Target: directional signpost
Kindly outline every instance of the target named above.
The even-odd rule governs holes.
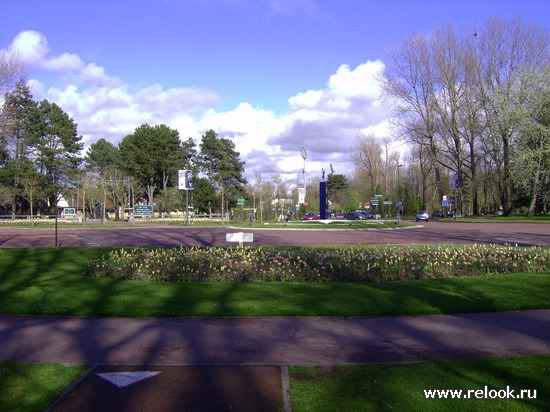
[[[384,201],[383,202],[383,203],[386,207],[385,221],[389,215],[389,207],[392,203],[392,201],[386,201],[388,200]]]
[[[189,194],[188,196],[189,190],[194,190],[194,184],[191,170],[178,170],[178,189],[186,191],[186,226],[190,225],[189,224]]]
[[[244,223],[244,210],[245,199],[242,197],[241,197],[237,199],[237,206],[241,206],[241,223]]]
[[[381,215],[380,204],[380,198],[383,196],[379,195],[374,195],[371,199],[370,201],[372,206],[373,206],[373,211],[375,211],[375,206],[378,206],[378,209]]]

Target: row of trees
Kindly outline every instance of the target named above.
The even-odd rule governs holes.
[[[193,201],[196,209],[212,213],[213,209],[223,212],[239,197],[245,194],[244,163],[240,159],[233,142],[210,130],[203,136],[198,151],[192,139],[181,140],[178,131],[163,125],[152,126],[145,124],[137,127],[133,133],[123,138],[118,147],[102,138],[92,145],[82,158],[82,137],[78,135],[76,123],[57,105],[46,100],[35,102],[24,79],[20,78],[11,90],[6,93],[1,112],[0,155],[0,192],[3,208],[9,210],[14,219],[17,215],[54,214],[60,197],[70,200],[72,206],[82,207],[88,215],[105,215],[105,208],[108,203],[117,214],[137,203],[155,204],[158,211],[183,210],[182,193],[177,188],[178,169],[190,169],[195,178]],[[103,210],[97,213],[101,205]]]
[[[441,27],[427,34],[419,34],[406,39],[390,55],[390,61],[379,80],[385,97],[394,107],[393,119],[393,138],[380,139],[372,135],[357,135],[350,152],[356,171],[350,179],[331,170],[327,180],[332,207],[338,210],[359,208],[375,194],[394,202],[390,212],[397,213],[396,203],[401,200],[405,214],[415,213],[417,209],[441,209],[445,196],[453,202],[452,208],[464,215],[495,213],[509,214],[521,207],[526,207],[530,215],[550,211],[550,39],[547,28],[523,23],[520,19],[508,21],[495,18],[488,20],[484,27],[474,30],[458,31],[450,26]],[[319,210],[317,180],[307,190],[311,210]],[[405,153],[395,149],[396,142],[406,143],[409,150]],[[278,191],[279,184],[273,178],[274,186],[267,189]],[[258,185],[249,192],[259,191]]]
[[[193,177],[194,187],[192,195],[193,205],[196,210],[212,214],[214,210],[225,216],[227,211],[235,202],[237,198],[245,194],[244,163],[240,159],[233,142],[226,138],[221,138],[212,129],[203,134],[198,151],[192,138],[182,141],[177,130],[161,125],[151,126],[143,123],[133,133],[123,138],[118,147],[102,138],[91,145],[84,160],[87,176],[96,182],[96,186],[103,188],[102,196],[110,201],[116,210],[121,210],[125,205],[129,207],[138,202],[154,205],[160,213],[184,209],[183,193],[178,187],[178,170],[190,170]]]
[[[381,194],[384,198],[403,202],[407,214],[421,208],[438,209],[445,195],[456,199],[455,206],[464,213],[477,214],[501,211],[508,215],[516,207],[526,205],[530,214],[549,210],[550,202],[550,38],[545,28],[525,24],[518,20],[490,19],[483,28],[460,32],[448,26],[408,38],[390,56],[390,62],[379,80],[385,97],[394,104],[394,139],[380,140],[373,136],[358,135],[350,153],[357,169],[351,179],[330,169],[327,180],[332,209],[356,209],[373,195]],[[297,190],[276,173],[266,178],[258,172],[250,185],[243,177],[244,166],[232,140],[219,137],[212,129],[205,133],[197,147],[192,139],[181,140],[178,131],[163,125],[140,125],[117,146],[103,139],[96,141],[82,158],[82,138],[77,133],[76,123],[57,105],[46,100],[35,103],[24,80],[18,76],[20,68],[13,56],[3,55],[0,59],[0,90],[5,96],[0,115],[0,192],[2,203],[11,209],[12,215],[33,213],[32,206],[52,215],[59,195],[76,197],[76,204],[84,206],[91,215],[99,205],[110,203],[117,212],[138,202],[156,205],[156,211],[182,210],[183,192],[177,189],[178,169],[191,169],[195,183],[191,201],[196,210],[224,215],[240,196],[247,198],[247,203],[265,212],[267,219],[274,209],[296,209]],[[318,179],[308,182],[308,210],[319,210]],[[410,150],[404,155],[393,149],[394,140],[408,143]]]
[[[407,39],[391,55],[391,61],[380,80],[385,96],[395,105],[394,121],[396,136],[412,145],[409,162],[411,172],[418,173],[422,188],[421,204],[428,204],[428,188],[432,185],[439,203],[448,192],[449,176],[453,177],[456,183],[460,209],[468,210],[473,214],[489,212],[496,207],[506,214],[510,214],[515,206],[528,203],[530,215],[541,211],[550,204],[550,38],[546,28],[525,24],[519,19],[508,21],[491,18],[481,30],[459,32],[448,26],[437,29],[429,34],[420,34]],[[356,163],[370,179],[376,173],[376,165],[367,166],[360,155]]]
[[[79,156],[83,146],[74,121],[57,105],[46,100],[35,102],[24,80],[20,79],[15,86],[14,90],[6,94],[1,114],[0,155],[0,185],[3,202],[11,206],[12,217],[21,212],[24,203],[28,204],[33,215],[32,207],[36,204],[43,213],[53,212],[53,208],[57,203],[58,196],[71,184],[81,160]]]

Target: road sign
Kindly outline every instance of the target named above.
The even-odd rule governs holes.
[[[63,209],[63,214],[66,215],[76,215],[76,208],[72,207],[67,207]]]
[[[194,189],[194,183],[192,173],[192,171],[187,171],[186,178],[187,189]]]
[[[186,170],[179,170],[178,173],[178,186],[179,190],[185,190],[186,188]]]
[[[193,180],[192,171],[190,170],[179,170],[178,173],[178,188],[181,190],[190,190],[194,189],[194,184]]]
[[[377,197],[372,197],[371,199],[371,203],[374,207],[375,206],[379,205],[379,198]]]
[[[153,205],[135,205],[133,208],[133,212],[134,216],[152,216],[153,214]]]
[[[383,204],[386,205],[391,205],[392,203],[392,201],[383,201]]]
[[[245,199],[241,197],[237,199],[237,205],[240,206],[244,206],[245,202]]]

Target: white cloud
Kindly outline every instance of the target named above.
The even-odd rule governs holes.
[[[307,92],[303,92],[293,97],[289,98],[289,102],[290,106],[296,109],[301,108],[313,108],[317,106],[320,102],[323,97],[324,93],[322,90],[308,90]]]
[[[136,91],[135,96],[136,101],[146,112],[155,112],[161,116],[166,116],[170,117],[178,113],[193,113],[202,112],[218,103],[219,97],[216,93],[210,90],[190,87],[188,88],[172,88],[165,91],[159,83]]]
[[[269,145],[281,148],[278,164],[292,177],[291,168],[297,170],[302,166],[301,159],[297,156],[302,145],[308,150],[308,169],[317,170],[320,177],[322,168],[327,169],[331,162],[340,173],[350,173],[353,168],[350,157],[350,149],[357,133],[368,131],[380,136],[387,136],[389,132],[387,121],[388,110],[380,99],[380,88],[376,77],[384,67],[381,61],[369,61],[352,69],[347,65],[340,66],[335,73],[329,77],[326,88],[319,90],[309,90],[289,98],[290,111],[284,117],[287,127],[284,132],[273,136],[267,141]]]
[[[49,51],[49,49],[46,38],[42,35],[34,31],[23,31],[16,36],[10,47],[10,51],[15,51],[24,65],[32,65],[39,64]]]
[[[61,55],[48,57],[50,50],[46,37],[40,33],[31,30],[27,30],[20,33],[16,36],[10,47],[10,51],[15,51],[24,65],[48,71],[63,72],[68,72],[76,70],[81,70],[84,64],[79,56],[71,53],[64,53]]]
[[[382,136],[388,134],[387,110],[380,100],[380,91],[376,76],[384,66],[381,61],[369,61],[354,68],[342,64],[329,78],[325,88],[305,91],[290,97],[288,111],[280,114],[243,102],[232,110],[218,112],[215,107],[221,100],[215,91],[203,88],[191,87],[166,88],[159,84],[137,87],[107,73],[106,69],[94,62],[84,62],[77,54],[65,53],[58,56],[51,55],[46,38],[42,34],[32,31],[25,31],[16,36],[10,48],[17,51],[22,60],[37,78],[43,73],[48,80],[30,78],[29,84],[36,99],[46,98],[57,103],[75,120],[86,147],[100,138],[105,138],[115,144],[141,124],[165,124],[178,130],[183,141],[191,136],[198,144],[202,134],[211,129],[234,141],[243,159],[248,177],[257,171],[265,173],[282,173],[291,181],[295,181],[297,173],[303,165],[299,149],[304,146],[308,152],[307,168],[310,173],[321,175],[321,167],[327,171],[331,162],[338,173],[351,173],[353,168],[350,157],[350,149],[357,133],[361,131]],[[273,3],[285,8],[291,3],[278,1]]]
[[[328,84],[330,94],[342,98],[357,98],[378,99],[380,92],[379,86],[376,77],[384,67],[381,61],[372,62],[370,61],[360,65],[352,71],[348,65],[343,65],[339,67],[336,73],[330,77]]]

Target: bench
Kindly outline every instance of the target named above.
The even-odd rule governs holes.
[[[238,242],[239,246],[243,246],[243,242],[253,242],[253,233],[236,232],[234,233],[226,233],[226,242]]]

